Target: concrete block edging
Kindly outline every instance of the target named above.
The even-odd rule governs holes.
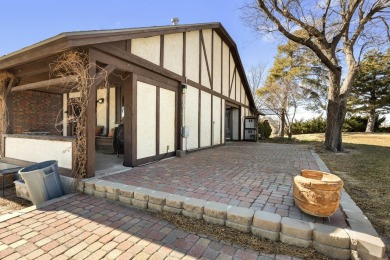
[[[87,194],[103,197],[143,209],[147,209],[153,212],[165,211],[198,219],[204,219],[206,222],[226,226],[267,239],[304,247],[311,246],[325,255],[335,257],[334,252],[343,252],[336,258],[341,259],[349,259],[357,251],[358,255],[375,257],[380,259],[384,258],[385,246],[383,242],[380,238],[374,236],[353,231],[352,230],[329,226],[324,227],[320,225],[312,223],[280,216],[280,215],[259,210],[255,211],[247,208],[232,206],[226,204],[185,197],[180,195],[165,193],[144,188],[127,185],[119,185],[113,182],[97,180],[84,185],[79,185],[78,190]],[[102,188],[103,184],[111,187],[109,188]],[[376,244],[370,243],[370,240],[376,242]]]

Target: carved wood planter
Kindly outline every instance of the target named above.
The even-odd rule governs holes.
[[[321,217],[328,217],[338,210],[341,194],[341,190],[343,186],[343,181],[336,175],[324,172],[312,170],[302,170],[300,176],[294,176],[293,191],[295,204],[304,212],[311,215]]]

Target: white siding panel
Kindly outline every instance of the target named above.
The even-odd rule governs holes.
[[[244,119],[246,115],[246,112],[244,107],[241,107],[241,139],[244,139]]]
[[[213,96],[213,145],[220,144],[221,128],[221,100],[219,97]]]
[[[158,65],[160,64],[160,36],[153,36],[155,37],[142,38],[132,39],[132,43],[131,50],[133,54],[145,59]]]
[[[100,104],[101,103],[96,103],[97,122],[97,125],[100,126],[104,126],[103,133],[106,134],[108,133],[106,127],[106,120],[107,116],[106,111],[108,103],[107,100],[104,100],[104,103]],[[97,92],[97,100],[101,98],[107,99],[106,98],[106,89],[98,89]]]
[[[137,86],[137,159],[143,158],[156,155],[156,87],[152,85],[137,81]]]
[[[228,96],[229,92],[230,83],[229,76],[229,48],[224,42],[223,45],[223,67],[222,74],[223,72],[222,85],[222,89],[223,93],[221,93],[225,96]]]
[[[213,30],[209,29],[208,30],[204,30],[202,31],[203,35],[204,44],[206,52],[206,55],[205,54],[202,47],[201,52],[202,50],[202,67],[201,84],[206,87],[210,88],[210,81],[206,63],[206,56],[207,56],[208,65],[210,70],[210,76],[211,74],[211,60],[212,36],[212,31]]]
[[[109,127],[110,129],[115,127],[119,125],[116,124],[116,105],[115,107],[116,101],[116,89],[117,88],[114,87],[110,88],[110,94],[109,115]]]
[[[183,58],[182,60],[183,52],[183,34],[179,33],[181,34],[174,34],[164,35],[164,68],[165,68],[180,75],[182,75],[183,65]]]
[[[160,150],[158,153],[163,154],[167,152],[167,146],[169,146],[168,152],[176,151],[174,146],[175,142],[175,92],[160,88],[160,142],[159,146]]]
[[[236,74],[236,101],[240,102],[241,96],[241,79],[238,72]]]
[[[186,37],[186,74],[187,78],[195,82],[199,83],[199,31],[194,31],[190,32],[187,32]]]
[[[221,68],[221,39],[217,33],[214,33],[214,37],[213,56],[213,90],[219,93],[221,93]]]
[[[185,96],[185,120],[184,125],[188,127],[189,129],[189,136],[186,141],[187,141],[186,149],[188,150],[198,148],[198,114],[199,104],[198,106],[199,98],[199,90],[196,88],[189,86],[187,86],[187,92]]]
[[[222,99],[222,112],[221,110],[222,116],[222,143],[225,143],[225,116],[226,118],[225,112],[226,114],[225,107],[225,101],[226,100]]]
[[[208,92],[201,91],[201,147],[211,146],[211,94],[207,93]]]

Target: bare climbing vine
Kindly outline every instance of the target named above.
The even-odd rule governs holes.
[[[51,74],[56,77],[64,78],[64,86],[68,87],[71,86],[70,93],[80,93],[77,98],[68,98],[68,104],[75,109],[68,110],[66,124],[75,124],[76,139],[76,143],[74,151],[74,160],[72,176],[78,180],[86,176],[87,170],[87,162],[88,158],[87,151],[87,110],[92,86],[98,77],[104,77],[102,88],[107,86],[107,72],[102,68],[95,64],[90,62],[88,54],[76,51],[68,51],[61,54],[54,63],[50,64],[51,70]],[[93,71],[99,72],[99,74],[89,72]]]
[[[7,114],[8,114],[8,110],[6,104],[7,94],[7,90],[6,92],[7,85],[11,80],[15,80],[15,76],[12,74],[8,72],[4,71],[0,71],[0,107],[2,112],[0,114],[0,123],[2,124],[0,127],[2,129],[2,133],[7,133],[7,130],[9,126],[9,122]],[[1,142],[0,145],[2,145]]]

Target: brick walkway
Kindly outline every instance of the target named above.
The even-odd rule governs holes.
[[[307,146],[264,143],[232,142],[224,146],[191,153],[183,158],[175,158],[135,168],[125,172],[105,177],[102,179],[157,190],[189,197],[224,203],[231,205],[244,207],[276,213],[282,216],[318,223],[328,223],[327,219],[312,217],[302,212],[295,206],[292,193],[292,181],[294,176],[300,173],[301,169],[319,169],[311,152]],[[342,213],[339,209],[329,220],[331,225],[346,227],[346,222]]]
[[[163,220],[147,212],[124,206],[109,200],[86,195],[79,194],[52,204],[41,209],[33,211],[0,223],[0,259],[18,259],[22,258],[31,259],[127,259],[134,257],[134,259],[196,259],[200,258],[207,259],[292,259],[292,257],[277,255],[265,255],[233,245],[219,242],[205,236],[186,232]]]

